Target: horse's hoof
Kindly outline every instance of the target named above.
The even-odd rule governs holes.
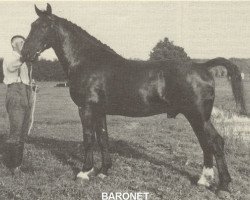
[[[197,183],[197,185],[202,186],[208,188],[211,186],[209,182],[207,180],[199,179]]]
[[[201,185],[207,187],[205,188],[210,188],[210,187],[214,181],[214,173],[213,168],[209,168],[203,167],[203,170],[201,175],[197,183],[197,185]]]
[[[95,171],[93,167],[91,170],[84,172],[80,171],[77,175],[76,178],[77,182],[82,182],[89,181],[90,177],[89,176],[94,173],[94,172]]]
[[[99,173],[97,176],[102,179],[104,179],[108,176],[102,173]]]
[[[87,179],[88,178],[84,179],[80,178],[76,178],[76,183],[80,185],[82,185],[89,182],[89,178]]]
[[[82,172],[78,173],[78,174],[76,178],[76,183],[81,185],[89,181],[89,176],[87,174],[83,174],[83,172]]]
[[[221,190],[220,189],[217,193],[218,198],[226,200],[232,200],[231,194],[227,191]]]

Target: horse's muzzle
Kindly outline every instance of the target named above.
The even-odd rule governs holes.
[[[22,50],[22,56],[25,62],[31,62],[37,60],[37,59],[40,54],[40,52],[32,53],[28,52],[30,51],[25,51],[23,52]]]

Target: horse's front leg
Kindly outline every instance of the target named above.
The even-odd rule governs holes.
[[[96,125],[96,134],[98,143],[101,151],[102,157],[102,166],[99,172],[98,176],[101,178],[105,178],[107,175],[108,169],[111,168],[112,164],[111,158],[109,152],[109,145],[107,128],[106,119],[106,115],[101,113],[97,116]]]
[[[93,159],[93,150],[95,138],[94,129],[95,120],[94,117],[93,109],[91,105],[86,105],[88,106],[80,107],[79,108],[79,114],[81,119],[83,131],[83,145],[84,161],[82,169],[77,175],[77,179],[82,180],[89,180],[89,175],[94,171],[93,164],[94,166]]]

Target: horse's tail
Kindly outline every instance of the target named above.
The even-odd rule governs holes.
[[[217,57],[219,58],[212,59],[202,64],[201,65],[209,70],[214,67],[219,66],[223,66],[226,68],[228,77],[229,77],[231,83],[232,89],[233,94],[236,102],[236,107],[239,113],[243,115],[247,115],[247,111],[246,108],[244,91],[242,79],[240,71],[238,67],[233,63],[227,59],[221,57]]]

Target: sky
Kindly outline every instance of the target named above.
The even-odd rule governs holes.
[[[149,58],[149,53],[159,40],[167,37],[177,45],[183,47],[187,53],[192,58],[211,58],[220,56],[228,58],[233,57],[246,58],[250,58],[250,2],[185,2],[106,2],[103,1],[99,2],[50,2],[53,14],[69,20],[77,24],[89,33],[109,46],[119,54],[127,58],[135,58],[145,60]],[[33,8],[35,3],[41,9],[45,9],[46,5],[45,1],[33,2],[20,2],[22,1],[8,2],[0,2],[0,57],[3,57],[11,51],[10,38],[16,34],[27,36],[30,30],[30,24],[38,18]],[[54,50],[47,50],[41,56],[51,60],[55,58]]]

